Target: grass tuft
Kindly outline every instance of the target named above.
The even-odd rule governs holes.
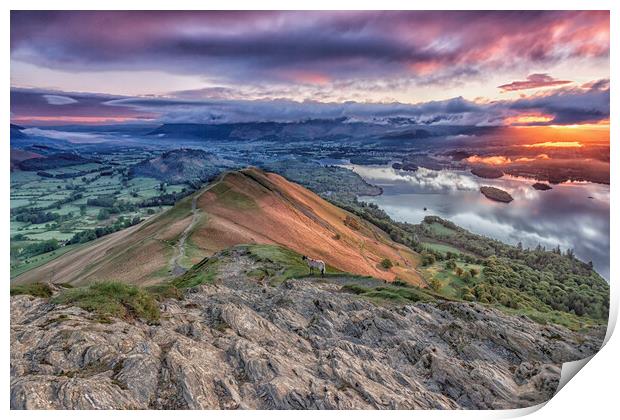
[[[356,294],[367,298],[404,303],[407,303],[423,301],[431,301],[436,300],[434,296],[419,288],[411,286],[404,287],[388,285],[389,286],[369,287],[353,284],[347,284],[340,289],[343,291]]]
[[[183,292],[178,288],[174,285],[170,283],[164,283],[146,287],[146,291],[153,295],[156,300],[160,302],[166,299],[170,299],[183,300]]]
[[[23,295],[29,295],[42,298],[48,298],[52,296],[53,292],[51,288],[48,284],[40,283],[30,283],[32,284],[17,285],[10,288],[10,296]]]
[[[219,272],[220,261],[215,258],[206,258],[196,264],[184,274],[172,281],[171,285],[178,289],[191,288],[203,284],[213,284]]]
[[[154,295],[145,290],[138,287],[118,282],[100,282],[88,286],[64,290],[57,296],[52,299],[52,303],[63,304],[71,304],[96,314],[103,322],[108,321],[110,316],[126,319],[138,318],[151,322],[157,322],[160,317],[159,305]]]

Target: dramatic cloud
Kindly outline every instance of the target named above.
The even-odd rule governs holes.
[[[389,118],[401,118],[408,124],[474,126],[482,127],[489,126],[521,125],[538,126],[606,122],[609,118],[609,83],[599,82],[588,84],[589,88],[563,88],[513,100],[482,102],[471,101],[460,97],[439,101],[431,101],[414,104],[387,103],[296,101],[285,99],[271,99],[251,100],[229,99],[229,92],[225,89],[215,91],[211,99],[194,99],[191,93],[183,92],[165,97],[138,97],[85,93],[77,93],[14,88],[11,92],[11,109],[14,122],[41,121],[95,122],[108,121],[140,121],[212,123],[268,121],[287,122],[314,119],[326,119],[341,118],[346,122],[362,121],[380,124]]]
[[[608,83],[600,82],[592,84],[590,88],[562,88],[546,94],[540,94],[520,99],[509,104],[509,109],[521,112],[537,112],[544,115],[549,115],[553,117],[547,121],[541,122],[531,122],[526,125],[565,125],[591,123],[595,123],[609,119],[610,111],[610,93]]]
[[[184,11],[15,11],[11,12],[11,109],[13,122],[30,124],[123,122],[148,120],[171,122],[291,121],[315,118],[339,118],[375,122],[394,117],[407,119],[410,123],[432,125],[485,126],[575,124],[598,122],[609,119],[609,11],[402,11],[378,12],[288,11],[284,12]],[[500,85],[501,93],[495,88],[502,81],[517,80],[520,73],[529,77]],[[517,96],[527,88],[534,94]],[[586,83],[591,78],[604,78]]]
[[[14,11],[11,15],[11,59],[47,68],[74,71],[114,70],[154,70],[203,76],[211,80],[254,85],[277,82],[286,84],[324,86],[339,81],[383,80],[387,78],[413,79],[421,83],[437,83],[448,78],[468,77],[495,70],[553,63],[572,58],[588,58],[607,57],[609,53],[609,13],[605,11],[486,12],[482,11],[458,12],[403,11],[395,12],[212,12],[110,11],[48,12]]]
[[[547,74],[531,74],[523,81],[514,81],[508,84],[500,85],[498,88],[502,89],[502,91],[514,91],[545,87],[549,87],[563,85],[571,83],[571,81],[554,79],[554,78]]]

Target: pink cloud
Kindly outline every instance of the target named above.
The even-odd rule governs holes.
[[[536,88],[558,86],[573,83],[568,80],[558,80],[545,73],[538,73],[536,74],[532,74],[526,77],[526,80],[516,81],[506,84],[498,86],[503,92],[523,90]]]

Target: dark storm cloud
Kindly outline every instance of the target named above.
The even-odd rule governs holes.
[[[148,112],[157,112],[161,114],[161,119],[168,122],[227,122],[250,121],[296,121],[308,119],[335,118],[348,118],[370,121],[383,118],[396,117],[409,118],[416,122],[427,124],[449,121],[467,123],[471,120],[484,119],[485,108],[459,97],[442,101],[434,101],[418,104],[386,103],[361,103],[357,102],[327,103],[312,101],[299,102],[283,99],[255,100],[251,101],[237,100],[204,100],[127,98],[110,100],[107,104],[114,106],[124,106]]]
[[[577,12],[184,12],[41,12],[18,11],[11,14],[11,58],[50,68],[69,70],[162,70],[174,73],[205,75],[221,80],[254,83],[268,81],[319,84],[334,80],[367,77],[385,78],[400,75],[438,83],[448,76],[473,74],[528,63],[552,62],[572,57],[603,57],[609,54],[609,37],[597,35],[609,33],[609,13],[592,11]]]

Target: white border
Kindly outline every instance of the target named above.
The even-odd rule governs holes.
[[[1,47],[4,64],[0,69],[6,82],[2,99],[2,114],[8,119],[4,122],[2,145],[3,168],[0,173],[2,196],[6,198],[1,205],[2,229],[2,247],[0,251],[7,289],[10,277],[9,246],[9,199],[10,193],[8,121],[10,117],[10,98],[9,94],[10,76],[9,64],[10,48],[9,10],[46,9],[84,10],[125,9],[189,10],[210,9],[287,10],[291,9],[322,10],[352,9],[357,10],[398,10],[417,9],[452,10],[539,10],[594,9],[611,10],[611,70],[612,86],[611,107],[612,111],[610,139],[617,139],[617,96],[614,90],[617,72],[618,49],[614,37],[618,32],[620,8],[618,2],[599,0],[548,0],[544,2],[537,0],[505,1],[501,2],[478,0],[461,1],[453,0],[438,0],[428,3],[392,0],[370,1],[366,0],[348,1],[320,0],[291,2],[282,0],[264,0],[259,3],[247,1],[228,0],[219,3],[182,0],[171,1],[153,0],[147,1],[114,0],[83,2],[75,0],[37,1],[19,1],[10,0],[4,1],[5,11],[0,18],[4,39]],[[616,391],[620,372],[618,360],[620,353],[620,343],[618,337],[608,335],[609,343],[560,392],[543,407],[526,410],[465,412],[461,411],[440,412],[434,411],[394,411],[383,414],[394,418],[463,418],[468,419],[517,417],[535,411],[530,418],[592,419],[596,418],[605,419],[617,416],[619,398]],[[1,348],[2,360],[0,375],[3,412],[17,418],[35,417],[42,418],[88,417],[109,420],[109,416],[127,418],[146,414],[154,419],[164,419],[171,413],[151,411],[147,413],[130,411],[104,412],[69,412],[51,411],[9,412],[9,293],[2,293],[2,335],[4,344]],[[196,418],[207,416],[221,418],[288,418],[292,413],[271,411],[247,412],[174,412],[175,416]],[[611,308],[610,325],[615,325],[618,311],[619,291],[614,278],[619,266],[613,256],[610,263],[611,276]],[[618,180],[618,171],[613,168],[618,162],[617,146],[611,145],[611,214],[615,214]],[[332,411],[320,413],[320,417],[333,418],[340,416],[370,418],[378,413],[369,411],[347,412]],[[611,217],[611,244],[610,255],[618,256],[618,228],[617,218]],[[309,419],[318,413],[308,411],[293,413],[296,417]]]

